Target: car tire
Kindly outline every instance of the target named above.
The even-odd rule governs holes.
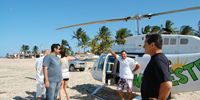
[[[74,65],[70,65],[69,70],[70,71],[75,71],[75,69]]]
[[[85,70],[85,68],[81,68],[78,70],[83,71]]]

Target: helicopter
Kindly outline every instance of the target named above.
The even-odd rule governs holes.
[[[163,46],[162,51],[167,57],[171,62],[171,67],[170,65],[171,73],[171,78],[173,85],[171,92],[173,94],[185,92],[196,91],[200,90],[199,84],[200,84],[199,75],[200,77],[200,45],[197,43],[200,43],[200,38],[196,36],[183,35],[179,35],[161,34],[161,35],[163,39]],[[135,72],[133,82],[133,91],[138,92],[140,92],[140,87],[143,74],[144,70],[150,59],[149,55],[145,54],[145,50],[143,48],[144,41],[146,36],[147,35],[143,34],[142,35],[138,35],[129,37],[126,38],[126,43],[123,45],[117,45],[110,49],[113,51],[117,54],[120,55],[121,50],[125,50],[127,53],[127,57],[131,58],[135,60],[139,63],[140,63],[141,67]],[[87,92],[96,97],[103,99],[106,99],[104,98],[96,95],[97,91],[98,91],[102,88],[108,85],[112,85],[116,86],[117,83],[119,79],[119,61],[110,53],[102,53],[97,59],[94,64],[90,72],[91,72],[92,77],[96,80],[103,82],[105,85],[98,87],[95,91],[91,93],[87,91]],[[177,10],[153,14],[148,14],[142,15],[136,14],[135,16],[131,16],[123,18],[112,19],[85,23],[67,26],[66,27],[56,28],[56,30],[85,25],[100,23],[112,22],[121,21],[136,20],[137,22],[137,34],[139,34],[139,30],[141,29],[139,24],[141,19],[150,19],[151,17],[166,14],[184,11],[195,10],[200,9],[200,7],[191,7],[193,8],[189,8]],[[133,100],[137,99],[141,99],[140,95]],[[164,30],[163,30],[159,32],[164,32]]]

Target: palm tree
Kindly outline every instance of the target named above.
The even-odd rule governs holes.
[[[90,41],[88,46],[92,47],[91,48],[91,52],[95,54],[97,54],[97,52],[99,47],[99,43],[97,42],[97,38],[95,38]]]
[[[161,29],[162,25],[161,27],[157,26],[153,26],[147,25],[149,26],[145,26],[144,32],[142,29],[142,33],[144,34],[157,32]]]
[[[44,50],[42,50],[41,53],[44,53]]]
[[[176,34],[180,31],[177,31],[178,28],[177,27],[173,28],[172,29],[172,25],[175,23],[171,22],[173,21],[167,20],[165,24],[165,28],[166,30],[170,30],[172,32],[169,34],[175,34],[176,32]],[[162,25],[161,24],[161,26],[162,26]]]
[[[28,54],[32,52],[31,51],[27,51]]]
[[[35,45],[33,49],[33,52],[32,52],[35,56],[35,58],[37,53],[38,55],[38,50],[39,48]]]
[[[105,26],[101,26],[103,27],[99,28],[99,33],[98,31],[96,36],[95,36],[98,40],[102,41],[100,43],[99,53],[102,53],[106,51],[108,49],[106,48],[111,48],[112,47],[111,43],[112,45],[113,41],[111,37],[112,35],[110,30],[109,32],[109,29]]]
[[[22,52],[27,53],[28,49],[29,51],[29,46],[27,45],[22,45],[21,50]]]
[[[143,30],[142,28],[142,33],[145,34],[149,33],[151,28],[151,26],[149,24],[148,26],[145,26],[144,32]]]
[[[66,41],[68,40],[64,40],[62,39],[61,43],[61,47],[64,48],[65,52],[66,50],[66,55],[69,55],[71,50],[71,48],[68,42]]]
[[[165,26],[165,28],[171,30],[173,33],[174,31],[172,27],[172,25],[175,23],[171,22],[173,21],[167,20]]]
[[[74,55],[74,52],[72,50],[70,55]]]
[[[81,46],[81,49],[84,48],[84,52],[85,52],[85,48],[88,47],[88,42],[89,44],[90,39],[88,35],[87,36],[85,31],[83,34],[82,32],[81,38],[81,42],[80,40],[81,44],[80,42]]]
[[[25,52],[25,45],[22,45],[21,50],[21,52]]]
[[[115,41],[118,45],[123,44],[125,44],[126,40],[124,39],[127,37],[132,36],[134,35],[129,33],[132,31],[128,30],[126,29],[128,28],[123,28],[119,29],[116,33],[116,37],[115,35],[116,40]]]
[[[185,25],[181,27],[180,34],[183,35],[195,35],[195,33],[193,31],[192,27],[189,26],[189,25]]]
[[[158,32],[161,28],[162,27],[156,26],[152,26],[151,29],[151,33]]]
[[[83,28],[79,28],[79,30],[78,28],[76,32],[72,32],[75,34],[72,36],[72,39],[75,38],[78,40],[78,49],[79,47],[80,42],[79,44],[81,36],[84,32],[85,34],[84,30],[81,29]],[[80,53],[80,48],[79,51]]]
[[[192,31],[194,32],[194,35],[200,37],[200,28],[198,31],[193,29]]]

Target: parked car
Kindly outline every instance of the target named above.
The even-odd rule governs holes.
[[[74,70],[79,69],[80,71],[84,71],[87,65],[88,64],[84,61],[80,61],[76,56],[75,58],[77,59],[69,61],[69,71],[76,71]]]

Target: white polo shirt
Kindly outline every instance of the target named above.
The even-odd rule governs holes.
[[[137,63],[134,59],[126,57],[128,58],[124,59],[126,60],[122,59],[122,56],[121,58],[118,54],[116,58],[119,60],[120,64],[119,76],[122,78],[127,79],[133,79],[133,73],[132,72],[133,70],[136,66],[138,62]]]

